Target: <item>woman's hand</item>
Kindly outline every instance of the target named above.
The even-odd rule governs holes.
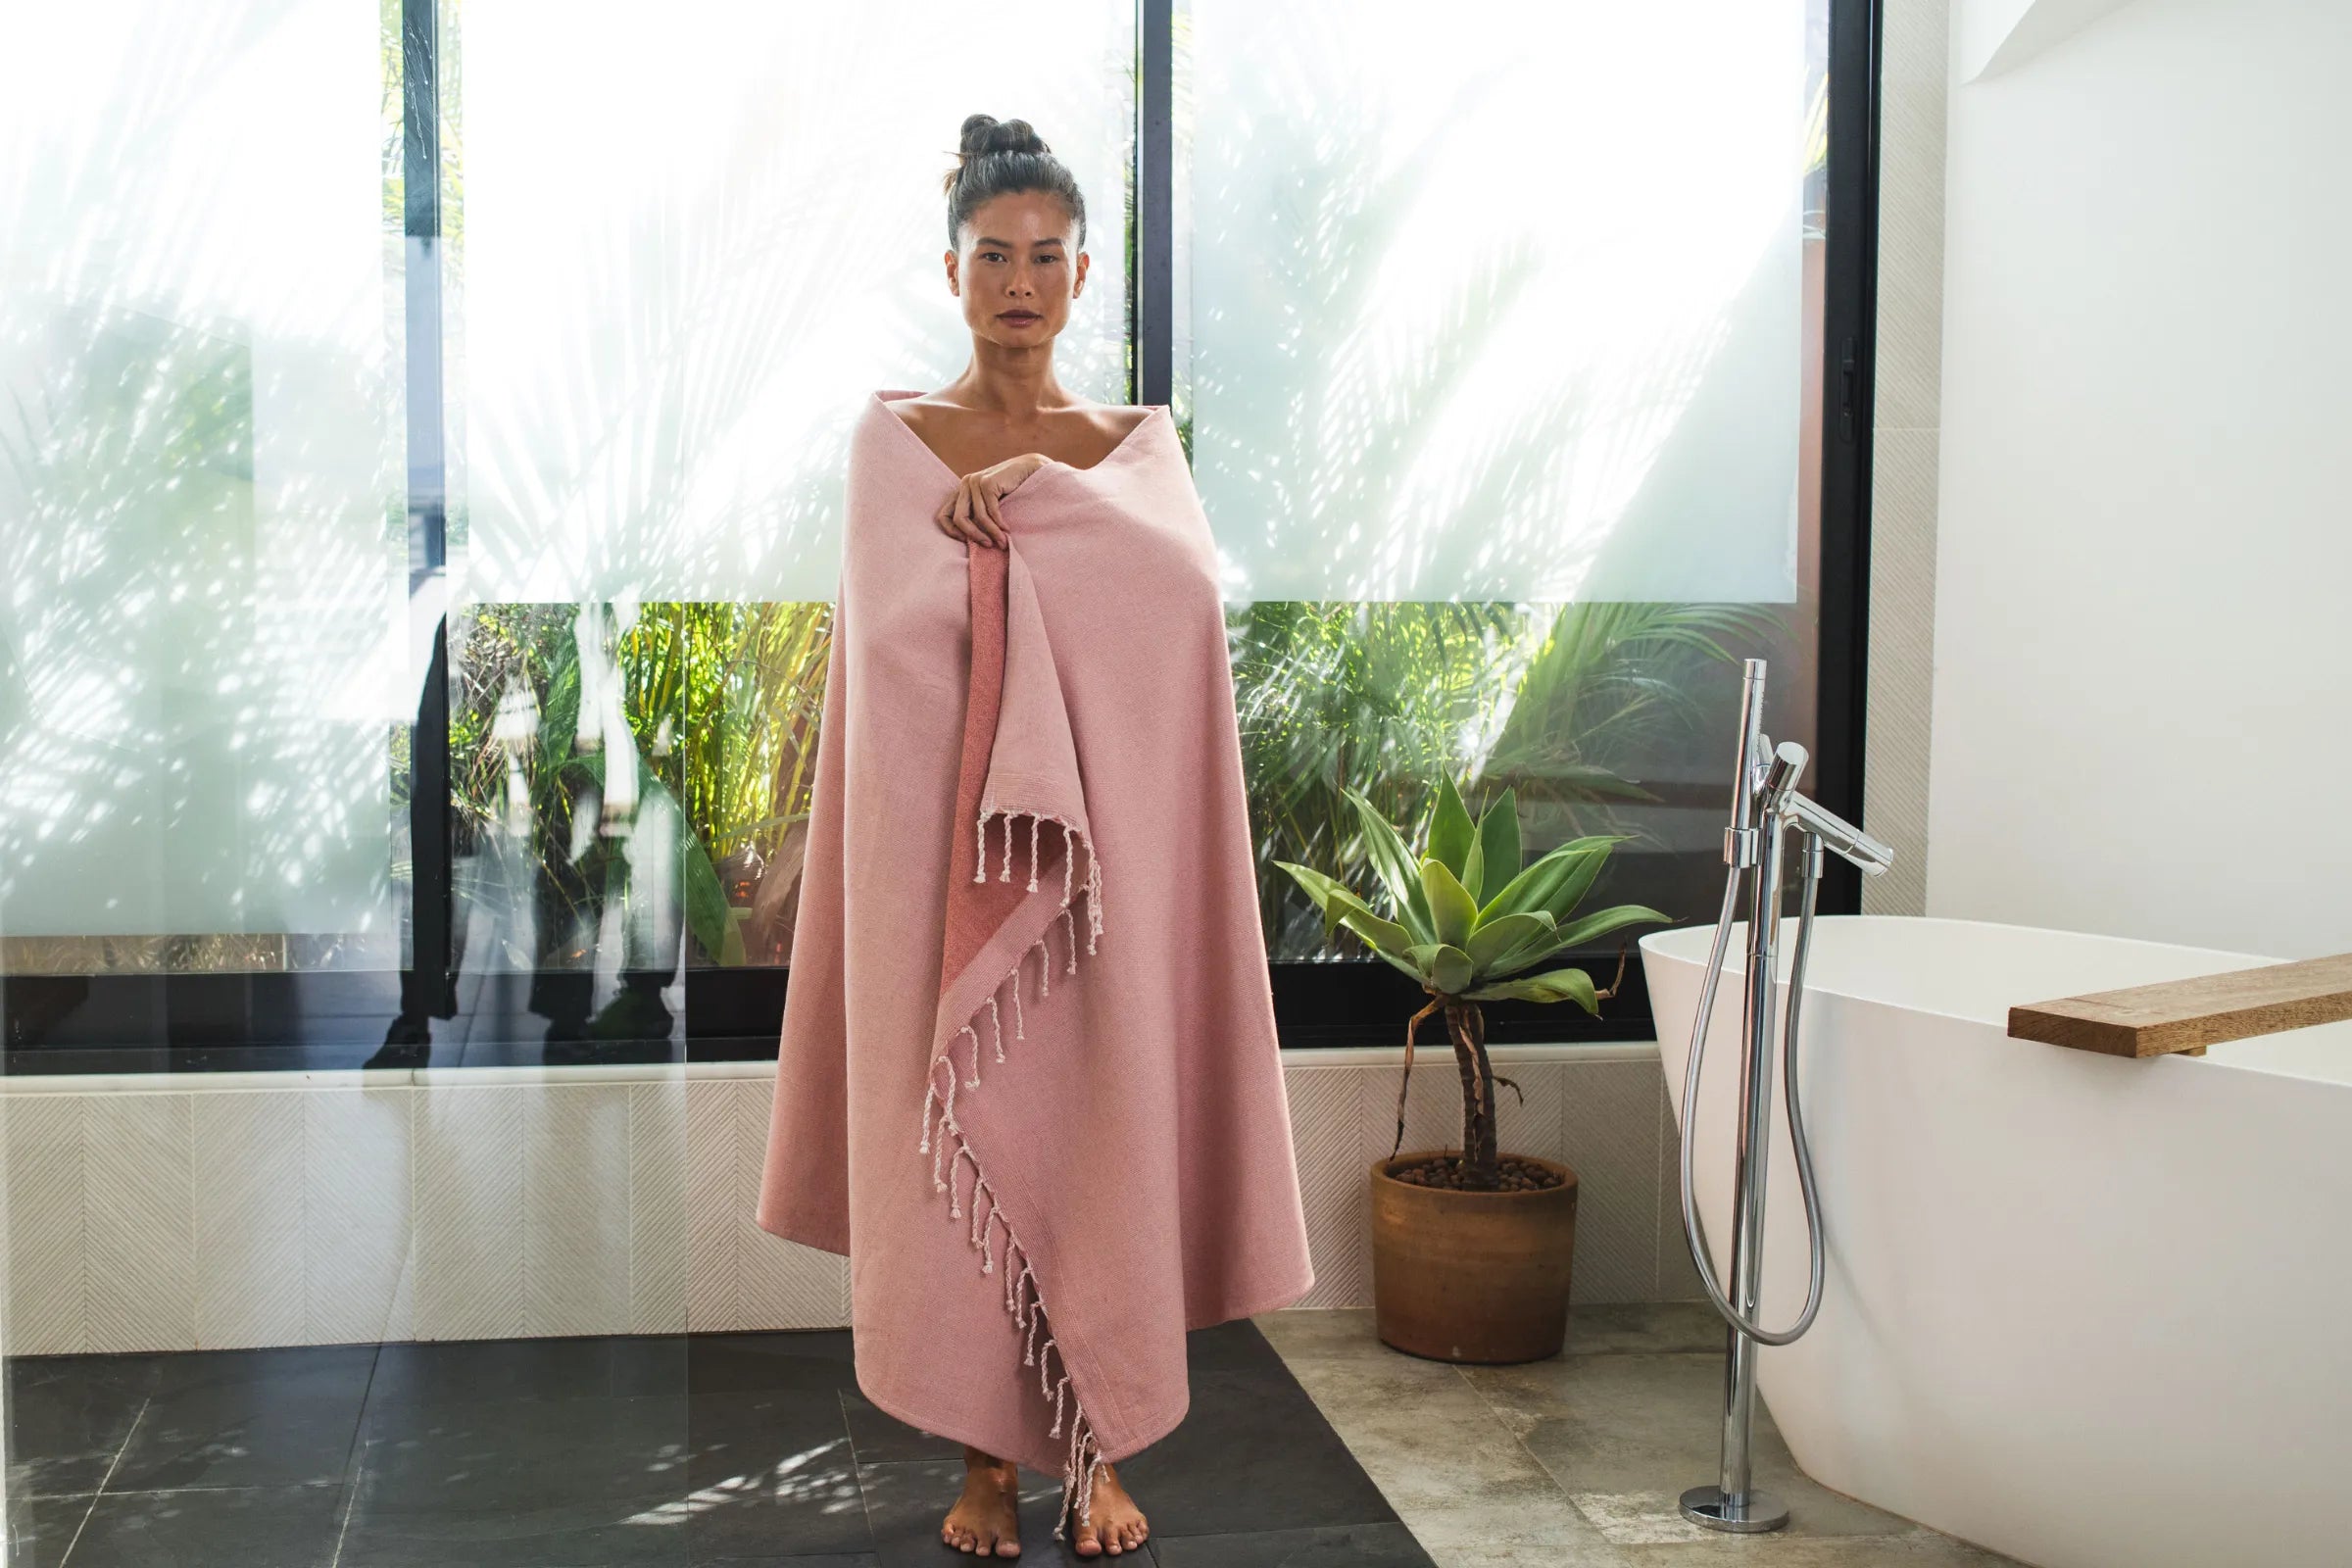
[[[1051,460],[1040,453],[1026,453],[962,477],[956,490],[935,514],[935,523],[952,537],[976,545],[1004,546],[1006,536],[1000,509],[1001,500]]]

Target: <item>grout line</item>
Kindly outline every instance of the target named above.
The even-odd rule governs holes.
[[[93,1514],[98,1494],[94,1492],[88,1495],[83,1514],[59,1560],[60,1568],[67,1563]]]
[[[94,1513],[96,1500],[107,1492],[107,1485],[119,1467],[152,1403],[153,1394],[143,1398],[140,1410],[127,1430],[105,1474],[91,1494],[90,1504],[60,1559],[61,1568],[70,1560]]]
[[[1502,1406],[1485,1393],[1470,1376],[1467,1369],[1457,1366],[1455,1370],[1464,1383],[1488,1410],[1495,1423],[1509,1439],[1513,1446],[1547,1480],[1573,1512],[1606,1542],[1608,1537],[1598,1522],[1583,1509],[1569,1490],[1566,1481],[1549,1466],[1527,1445]]]
[[[300,1250],[301,1313],[304,1337],[307,1341],[317,1338],[318,1320],[315,1309],[312,1262],[312,1206],[309,1201],[312,1187],[311,1153],[314,1147],[313,1128],[316,1103],[304,1103],[298,1108],[297,1154],[297,1181],[300,1215],[297,1244]]]
[[[424,1095],[413,1090],[405,1096],[406,1154],[409,1194],[405,1230],[408,1236],[401,1266],[411,1292],[409,1338],[419,1338],[418,1331],[425,1326],[421,1321],[422,1274],[420,1259],[420,1212],[417,1195],[419,1156],[418,1120],[423,1107]],[[400,1283],[396,1277],[383,1318],[379,1319],[379,1341],[393,1325]]]
[[[639,1090],[633,1085],[622,1089],[623,1231],[622,1306],[628,1332],[637,1332],[640,1319],[637,1307],[638,1223],[637,1120]]]
[[[861,1512],[866,1525],[868,1546],[879,1550],[879,1537],[875,1527],[873,1499],[869,1496],[864,1484],[865,1462],[858,1456],[854,1433],[850,1433],[850,1468],[853,1481],[858,1491]],[[845,1433],[850,1432],[849,1414],[842,1391],[837,1388],[835,1392],[836,1404],[840,1411]],[[1017,1511],[1017,1494],[1015,1504]]]
[[[187,1123],[187,1337],[195,1348],[204,1348],[202,1287],[198,1257],[198,1199],[199,1173],[196,1146],[195,1099],[191,1094],[184,1099]]]
[[[347,1453],[342,1486],[345,1493],[334,1549],[326,1568],[339,1568],[351,1519],[356,1510],[356,1500],[360,1485],[360,1473],[365,1463],[366,1430],[373,1381],[380,1367],[382,1345],[379,1341],[370,1363],[369,1378],[361,1395],[351,1446]]]
[[[76,1308],[78,1348],[87,1351],[96,1349],[91,1331],[90,1288],[89,1195],[90,1176],[88,1158],[89,1119],[95,1105],[85,1099],[74,1119],[74,1151],[77,1238],[75,1262],[79,1287]]]

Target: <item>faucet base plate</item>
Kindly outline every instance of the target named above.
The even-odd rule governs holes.
[[[1693,1488],[1681,1494],[1680,1509],[1683,1518],[1711,1530],[1740,1534],[1771,1532],[1786,1527],[1789,1519],[1788,1509],[1775,1494],[1753,1488],[1738,1498],[1729,1497],[1717,1485]]]

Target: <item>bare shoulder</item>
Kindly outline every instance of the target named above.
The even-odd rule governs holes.
[[[1100,433],[1121,439],[1142,423],[1153,411],[1154,406],[1122,404],[1093,404],[1084,406],[1083,411],[1090,422]]]
[[[884,406],[903,422],[919,432],[941,428],[943,415],[951,416],[965,412],[940,400],[936,394],[924,393],[908,397],[884,400]]]

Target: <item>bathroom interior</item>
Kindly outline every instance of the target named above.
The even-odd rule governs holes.
[[[939,180],[967,112],[1031,120],[1090,191],[1094,274],[1057,349],[1072,390],[1172,410],[1217,539],[1282,1073],[1315,1283],[1295,1304],[1192,1332],[1186,1420],[1120,1467],[1164,1568],[1542,1568],[1686,1563],[2161,1568],[2352,1563],[2332,1511],[2352,1386],[2331,1220],[2352,1205],[2352,9],[2319,0],[1697,0],[1694,5],[1052,0],[1014,9],[709,0],[109,0],[22,16],[0,60],[0,1487],[11,1568],[889,1568],[941,1561],[961,1446],[885,1415],[857,1385],[848,1263],[755,1223],[832,628],[849,422],[872,388],[944,383],[971,347],[940,281]],[[1485,1004],[1493,1144],[1574,1174],[1531,1280],[1432,1266],[1380,1197],[1397,1151],[1471,1151],[1446,1028],[1403,1041],[1424,996],[1278,863],[1309,864],[1390,911],[1350,791],[1416,835],[1503,805],[1528,855],[1605,842],[1590,901],[1656,914],[1568,952],[1604,991],[1592,1009],[1519,992]],[[1048,1475],[1022,1494],[1023,1562],[1068,1562]],[[1477,1324],[1518,1312],[1535,1339],[1481,1352]]]

